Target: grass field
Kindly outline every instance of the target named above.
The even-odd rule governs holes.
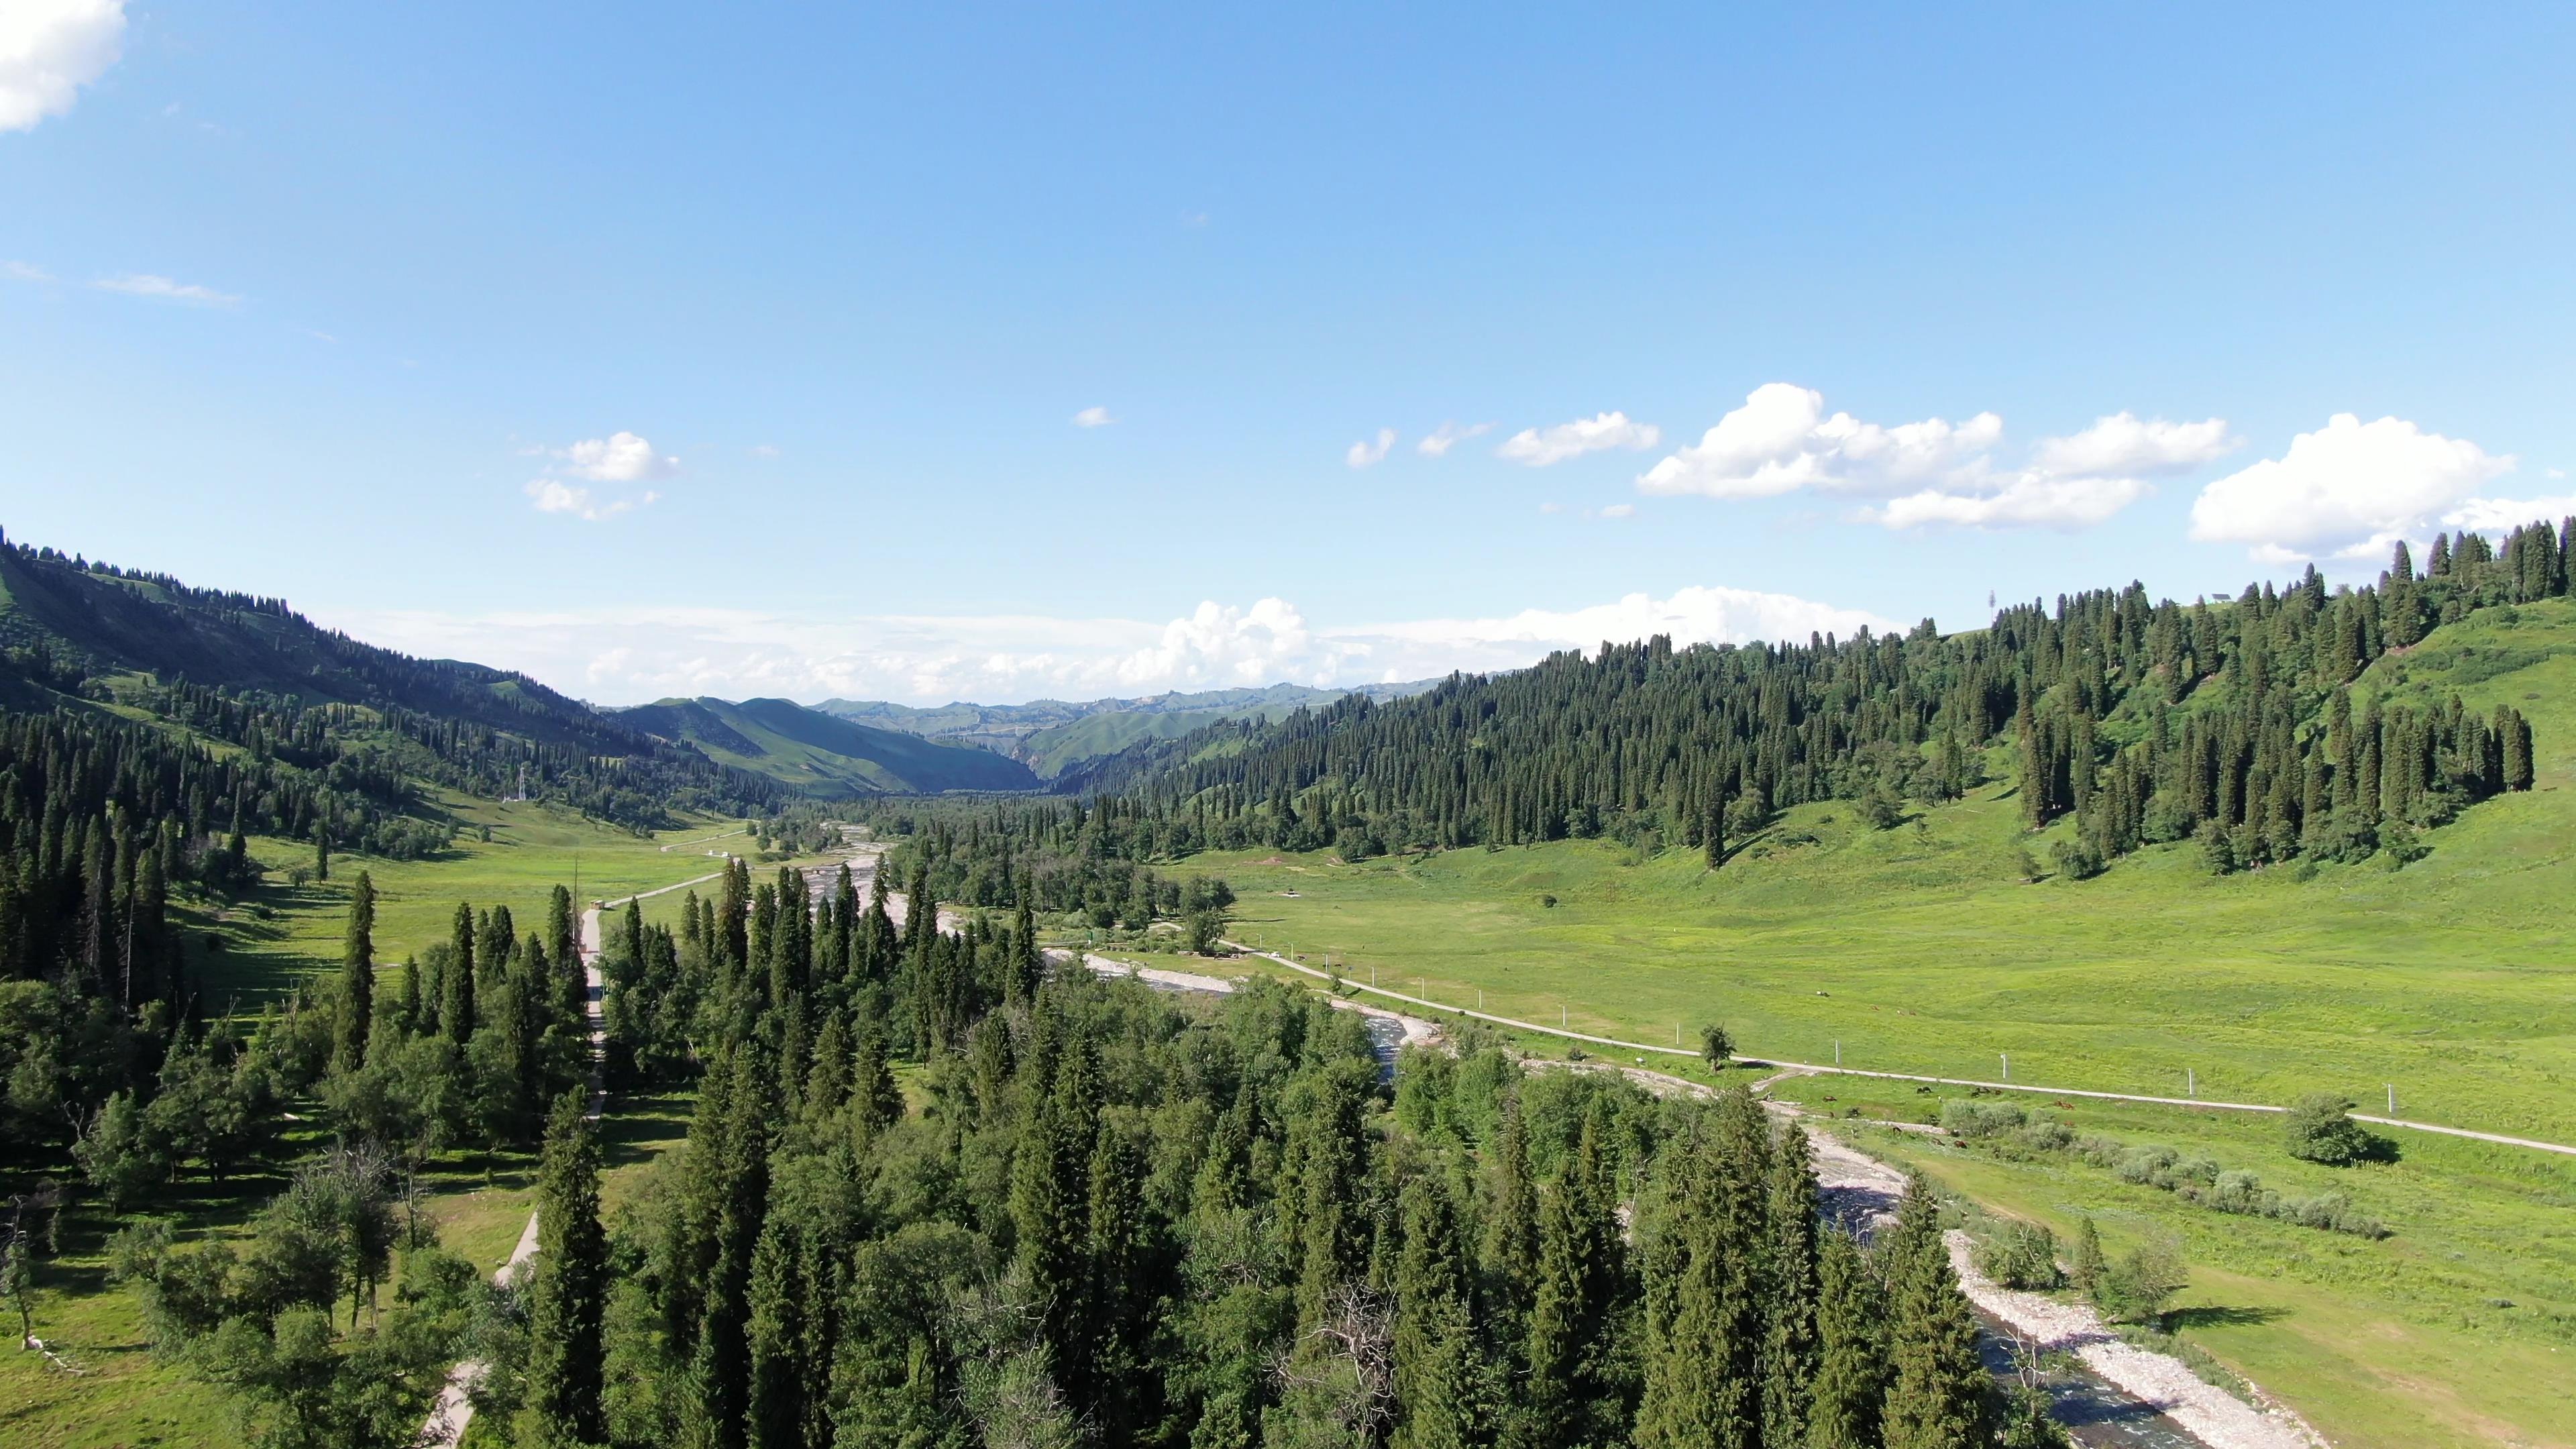
[[[419,948],[447,940],[456,903],[509,906],[521,934],[542,928],[552,887],[576,883],[583,903],[684,881],[720,870],[725,861],[706,852],[746,848],[740,822],[705,818],[649,837],[598,824],[543,802],[499,802],[446,795],[437,806],[464,826],[453,848],[434,860],[397,861],[335,855],[330,881],[293,886],[285,879],[289,868],[313,863],[310,843],[253,836],[250,853],[268,867],[267,883],[247,901],[222,911],[207,923],[225,942],[204,983],[218,1010],[229,1001],[251,1009],[314,975],[338,969],[349,892],[360,869],[368,872],[377,892],[376,955],[388,974]]]
[[[453,853],[418,863],[338,856],[329,882],[290,887],[281,879],[287,866],[311,863],[309,844],[254,838],[251,852],[270,867],[270,882],[242,904],[216,914],[182,911],[189,926],[225,941],[204,981],[211,999],[249,1010],[317,976],[337,971],[349,889],[359,868],[368,871],[380,894],[376,944],[387,986],[403,955],[446,937],[456,901],[509,905],[522,930],[539,926],[553,885],[573,882],[576,861],[584,900],[648,889],[712,873],[724,863],[705,852],[745,846],[737,821],[706,820],[646,840],[542,804],[489,802],[451,796],[439,804],[469,827]],[[81,1449],[222,1443],[231,1436],[223,1395],[151,1356],[132,1295],[106,1282],[105,1241],[116,1225],[94,1209],[76,1207],[65,1214],[61,1255],[44,1268],[36,1331],[64,1348],[84,1372],[76,1378],[46,1368],[33,1353],[0,1355],[0,1443],[14,1449]],[[507,1260],[533,1207],[533,1157],[468,1153],[440,1159],[421,1180],[425,1212],[438,1223],[440,1243],[489,1270]],[[602,1201],[613,1214],[654,1158],[684,1137],[690,1105],[685,1097],[613,1098],[602,1126],[607,1168]],[[213,1190],[191,1182],[155,1208],[190,1236],[236,1236],[285,1182],[278,1172],[246,1175]],[[61,1162],[11,1166],[13,1176],[74,1171]]]
[[[1225,876],[1241,896],[1232,935],[1430,999],[1640,1042],[1669,1042],[1721,1021],[1749,1054],[1875,1069],[1991,1079],[2065,1087],[2182,1096],[2190,1073],[2203,1097],[2278,1103],[2326,1089],[2380,1108],[2391,1084],[2406,1117],[2562,1142],[2576,1133],[2576,605],[2486,611],[2367,676],[2371,691],[2421,698],[2456,687],[2476,709],[2510,702],[2532,719],[2540,747],[2537,789],[2482,804],[2426,838],[2432,854],[2399,872],[2374,862],[2210,877],[2189,846],[2152,847],[2092,881],[2022,881],[2019,850],[2044,858],[2055,834],[2025,835],[2008,781],[1875,832],[1841,804],[1798,806],[1713,873],[1693,851],[1644,852],[1601,840],[1362,862],[1261,852],[1193,857],[1185,868]],[[2341,1180],[2398,1231],[2381,1244],[2209,1212],[2083,1166],[2023,1167],[1898,1143],[1971,1195],[2068,1226],[2071,1203],[2095,1192],[2144,1221],[2175,1220],[2205,1286],[2253,1307],[2194,1319],[2187,1334],[2359,1444],[2563,1443],[2576,1429],[2576,1160],[2402,1133],[2403,1162]],[[2166,1110],[2141,1140],[2207,1141],[2209,1154],[2286,1190],[2318,1190],[2261,1121]],[[1855,1104],[1870,1092],[1846,1077],[1792,1087]],[[1879,1089],[1890,1108],[1919,1100],[1898,1085]]]

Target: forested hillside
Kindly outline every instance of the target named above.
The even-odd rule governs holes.
[[[876,793],[935,794],[953,790],[1000,791],[1036,790],[1041,782],[1023,763],[985,748],[867,725],[781,699],[753,699],[737,703],[703,697],[676,699],[610,712],[617,720],[664,741],[690,746],[721,762],[769,778],[811,797],[831,800]]]
[[[347,808],[399,814],[411,805],[404,781],[418,781],[481,795],[559,799],[599,818],[639,826],[663,823],[675,809],[759,812],[789,794],[771,780],[722,766],[691,747],[659,741],[523,676],[469,663],[416,659],[318,627],[277,599],[201,588],[0,540],[0,709],[44,712],[66,702],[114,705],[130,717],[151,717],[206,743],[231,746],[371,804]]]
[[[2059,866],[2080,878],[2146,843],[2198,838],[2227,869],[2306,856],[2335,859],[2414,850],[2414,834],[2482,798],[2531,786],[2530,724],[2511,704],[2475,715],[2449,694],[2386,699],[2353,684],[2372,661],[2406,654],[2431,631],[2481,608],[2566,595],[2571,524],[2516,529],[2499,551],[2477,534],[2438,539],[2420,577],[2404,544],[2375,586],[2330,590],[2313,569],[2284,588],[2250,586],[2232,602],[2155,602],[2137,585],[2004,609],[1986,630],[1941,636],[1928,621],[1903,636],[1676,649],[1663,638],[1553,656],[1530,670],[1490,677],[1454,677],[1427,694],[1383,705],[1358,697],[1274,723],[1236,723],[1127,752],[1090,771],[1084,785],[1131,796],[1175,853],[1211,844],[1331,845],[1349,858],[1403,849],[1610,835],[1685,843],[1722,865],[1728,844],[1788,805],[1846,797],[1891,824],[1905,799],[1945,801],[1999,770],[2018,780],[2025,822],[2035,827],[2071,814],[2080,825]]]

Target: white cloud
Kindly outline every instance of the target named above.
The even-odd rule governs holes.
[[[1395,444],[1398,435],[1393,428],[1381,428],[1373,440],[1363,440],[1352,444],[1345,452],[1345,462],[1351,468],[1360,469],[1372,466],[1385,458]]]
[[[0,276],[17,281],[33,283],[50,283],[55,279],[41,268],[28,263],[11,260],[0,260]]]
[[[1544,502],[1539,505],[1539,511],[1543,514],[1558,514],[1564,512],[1564,505],[1557,502]]]
[[[2474,443],[2422,431],[2414,423],[2387,416],[2367,424],[2349,413],[2335,415],[2322,430],[2295,436],[2283,458],[2265,460],[2206,485],[2193,505],[2191,536],[2199,541],[2243,543],[2260,562],[2277,563],[2326,557],[2365,558],[2386,550],[2396,539],[2428,536],[2432,519],[2469,499],[2480,485],[2512,469],[2514,458],[2487,454]]]
[[[1416,448],[1421,455],[1435,458],[1444,456],[1459,442],[1479,436],[1490,430],[1492,423],[1480,423],[1464,426],[1448,420],[1438,428],[1418,441]]]
[[[781,456],[782,451],[776,444],[762,443],[751,446],[748,451],[751,456],[762,459],[774,459]]]
[[[2101,418],[2080,433],[2041,440],[2034,457],[2037,470],[2061,477],[2120,478],[2181,473],[2215,460],[2242,444],[2230,435],[2224,419],[2212,418],[2196,423],[2174,423],[2159,419],[2143,421],[2126,411]]]
[[[1104,406],[1090,406],[1081,410],[1074,415],[1071,421],[1077,427],[1088,429],[1110,425],[1116,421]]]
[[[2537,521],[2556,524],[2576,514],[2576,495],[2561,495],[2524,500],[2469,498],[2441,518],[2442,523],[2454,529],[2490,534],[2501,534]]]
[[[199,305],[228,306],[239,303],[240,297],[199,285],[181,283],[165,276],[149,274],[125,274],[96,280],[92,285],[97,289],[145,298],[175,301]]]
[[[2006,478],[1999,487],[1976,491],[1924,490],[1889,500],[1882,506],[1862,511],[1862,518],[1898,529],[1934,524],[1986,527],[2039,526],[2070,529],[2100,523],[2150,491],[2145,483],[2131,478],[2053,477],[2034,470]]]
[[[417,611],[353,612],[328,620],[361,638],[429,657],[463,658],[508,668],[615,703],[678,695],[886,698],[922,703],[1120,696],[1289,681],[1326,686],[1524,667],[1552,652],[1667,633],[1681,644],[1772,639],[1803,642],[1810,633],[1893,627],[1869,615],[1787,596],[1692,586],[1660,600],[1638,592],[1612,603],[1567,611],[1527,610],[1510,616],[1317,627],[1289,601],[1270,597],[1242,607],[1209,601],[1161,625],[1133,620],[987,616],[811,616],[727,609],[657,608],[459,615]]]
[[[1931,482],[1972,466],[2001,438],[2001,418],[1988,411],[1955,425],[1939,417],[1890,427],[1859,421],[1847,413],[1824,414],[1822,394],[1790,383],[1767,383],[1748,394],[1744,405],[1724,415],[1699,441],[1664,458],[1638,480],[1641,490],[1651,494],[1698,494],[1721,498],[1767,497],[1810,487],[1833,491],[1896,492],[1906,485]]]
[[[640,495],[607,500],[597,499],[589,489],[567,484],[554,477],[529,480],[524,489],[538,511],[551,514],[567,514],[589,521],[601,521],[658,501],[660,494],[649,489]]]
[[[679,471],[679,458],[656,455],[649,441],[631,432],[620,431],[606,438],[578,441],[563,449],[550,450],[550,455],[562,460],[561,472],[590,481],[624,483],[671,477]]]
[[[1623,412],[1611,411],[1542,429],[1527,428],[1511,436],[1496,451],[1496,456],[1533,467],[1547,466],[1590,452],[1618,448],[1638,450],[1654,447],[1661,435],[1657,426],[1632,422]]]
[[[1636,511],[1634,504],[1621,503],[1607,506],[1600,510],[1602,518],[1625,519],[1633,516]]]
[[[124,25],[123,0],[11,0],[0,8],[0,132],[30,129],[47,117],[68,112],[79,88],[99,78],[118,58]]]
[[[2078,434],[2040,439],[2026,468],[1998,468],[1993,456],[2004,435],[2002,418],[1990,410],[1956,423],[1937,417],[1892,426],[1862,421],[1843,411],[1827,415],[1821,393],[1784,382],[1759,386],[1694,444],[1678,449],[1637,480],[1646,494],[1696,494],[1725,499],[1772,497],[1804,490],[1885,501],[1857,508],[1850,517],[1898,529],[1930,525],[2076,528],[2098,524],[2153,490],[2143,478],[2188,471],[2237,446],[2222,418],[2183,423],[2141,419],[2126,411],[2102,417]]]

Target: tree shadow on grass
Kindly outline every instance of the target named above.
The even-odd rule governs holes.
[[[2169,1329],[2263,1326],[2289,1316],[2291,1310],[2274,1306],[2203,1305],[2168,1310],[2164,1316]]]

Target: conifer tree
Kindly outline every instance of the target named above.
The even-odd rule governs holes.
[[[1439,1178],[1425,1173],[1406,1184],[1400,1199],[1401,1245],[1394,1282],[1396,1312],[1390,1342],[1398,1415],[1392,1441],[1396,1449],[1479,1449],[1493,1441],[1500,1391],[1472,1320],[1472,1280],[1452,1201]]]
[[[1575,1158],[1541,1196],[1538,1257],[1528,1325],[1528,1371],[1513,1442],[1534,1449],[1563,1449],[1606,1441],[1626,1419],[1616,1395],[1606,1339],[1612,1327],[1621,1270],[1618,1234],[1607,1202],[1596,1120],[1588,1116]]]
[[[375,910],[375,893],[369,873],[362,870],[355,881],[343,948],[342,997],[334,1047],[334,1069],[342,1073],[356,1072],[364,1065],[368,1041],[373,1025],[374,968],[372,938]]]
[[[1886,1373],[1883,1290],[1852,1236],[1836,1228],[1821,1233],[1818,1247],[1817,1366],[1808,1397],[1808,1419],[1802,1444],[1808,1449],[1876,1449]]]
[[[1765,1320],[1760,1362],[1762,1443],[1793,1446],[1804,1442],[1810,1388],[1817,1371],[1817,1194],[1806,1133],[1793,1122],[1786,1126],[1773,1148],[1766,1191],[1767,1242],[1762,1266],[1760,1303]]]
[[[1989,1380],[1977,1351],[1978,1323],[1958,1287],[1929,1183],[1918,1174],[1910,1180],[1885,1249],[1889,1316],[1889,1377],[1881,1414],[1886,1449],[1959,1449],[1980,1443],[1985,1432]]]
[[[539,1248],[529,1298],[529,1350],[526,1401],[519,1437],[522,1444],[538,1446],[598,1444],[606,1439],[601,1407],[604,1309],[608,1295],[608,1243],[599,1212],[600,1154],[581,1092],[559,1096],[549,1117],[540,1172],[537,1217]]]
[[[452,1041],[461,1046],[471,1039],[476,1023],[477,936],[475,914],[469,903],[459,902],[452,920],[450,943],[451,956],[445,970],[439,1022]]]

